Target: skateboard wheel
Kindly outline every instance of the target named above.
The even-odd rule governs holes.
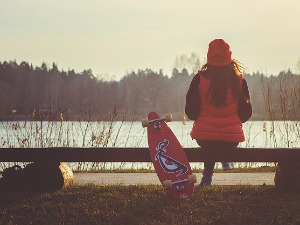
[[[149,123],[149,121],[147,120],[142,120],[144,121],[140,121],[142,122],[142,126],[143,128],[148,127]]]
[[[167,189],[171,188],[172,187],[172,183],[171,180],[165,180],[163,183],[164,188]]]
[[[189,182],[195,184],[193,183],[197,183],[197,179],[196,175],[192,175],[194,174],[188,176]]]
[[[169,122],[173,121],[172,116],[172,114],[166,114],[165,117],[165,121],[168,122]]]

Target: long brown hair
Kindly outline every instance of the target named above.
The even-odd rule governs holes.
[[[206,99],[208,99],[208,97],[211,93],[211,100],[213,105],[218,108],[221,107],[226,106],[227,103],[226,100],[227,93],[229,86],[232,90],[233,95],[237,100],[242,96],[242,92],[240,76],[242,73],[242,67],[240,63],[236,60],[232,60],[231,64],[224,66],[212,66],[206,63],[201,69],[202,74],[209,79],[211,83],[207,94]]]

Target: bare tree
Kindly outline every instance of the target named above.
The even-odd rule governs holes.
[[[181,71],[184,69],[185,69],[190,73],[191,73],[195,74],[200,68],[201,64],[200,55],[195,52],[191,52],[190,56],[189,56],[185,54],[181,54],[181,55],[176,57],[174,64],[174,69],[178,69],[176,70]]]

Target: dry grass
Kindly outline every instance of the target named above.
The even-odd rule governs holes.
[[[262,186],[240,186],[220,187],[214,186],[202,189],[196,188],[194,194],[191,199],[179,202],[166,195],[162,186],[149,186],[84,186],[72,187],[68,189],[52,193],[44,193],[38,194],[28,193],[0,193],[1,204],[0,205],[0,221],[4,224],[97,224],[213,224],[300,224],[300,218],[299,211],[300,209],[300,197],[299,193],[285,193],[276,191],[274,187]]]

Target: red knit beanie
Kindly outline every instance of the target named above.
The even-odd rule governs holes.
[[[232,61],[230,47],[223,39],[214,39],[209,45],[209,47],[207,55],[207,62],[209,65],[216,66],[222,66],[229,65]]]

